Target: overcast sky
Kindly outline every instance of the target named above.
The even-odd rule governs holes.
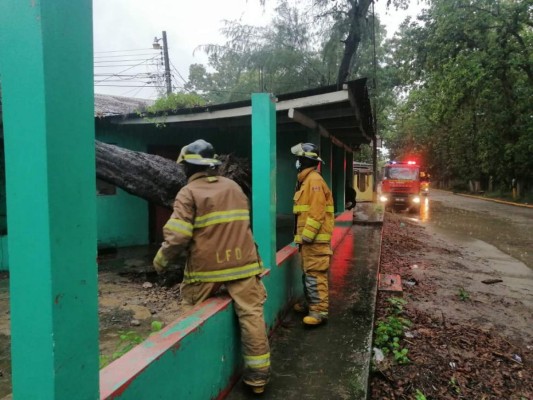
[[[226,41],[219,31],[223,26],[223,20],[236,20],[255,25],[264,25],[270,21],[276,1],[267,0],[266,9],[260,6],[259,0],[199,0],[195,1],[157,0],[93,0],[94,41],[95,63],[95,92],[100,93],[152,99],[157,98],[157,93],[150,82],[149,74],[164,71],[160,52],[151,48],[155,37],[161,38],[162,31],[166,31],[174,86],[181,86],[188,77],[189,65],[195,63],[206,63],[207,59],[204,53],[194,50],[199,45],[213,43],[222,44]],[[407,14],[403,12],[386,12],[384,6],[385,0],[377,0],[376,11],[387,25],[389,36],[393,33]]]

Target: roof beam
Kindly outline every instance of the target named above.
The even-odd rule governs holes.
[[[359,128],[361,132],[366,139],[370,141],[372,141],[372,137],[368,136],[363,127],[362,122],[362,114],[358,104],[353,94],[349,88],[347,84],[343,84],[343,89],[347,90],[350,103],[352,106],[354,110]]]
[[[112,122],[122,125],[143,124],[150,124],[159,123],[163,124],[189,122],[194,121],[203,121],[230,118],[251,115],[251,106],[242,107],[222,110],[216,110],[210,111],[208,107],[204,110],[193,113],[163,116],[157,116],[144,118],[118,119]],[[348,89],[339,91],[300,98],[276,102],[276,111],[284,111],[293,108],[298,108],[318,106],[348,101]]]
[[[325,137],[331,139],[332,143],[339,147],[344,148],[346,151],[353,152],[353,149],[350,148],[334,136],[329,133],[324,127],[314,120],[310,118],[301,112],[291,107],[288,112],[289,118],[297,122],[306,127],[319,132],[319,134]]]

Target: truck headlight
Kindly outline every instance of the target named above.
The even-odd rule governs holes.
[[[418,204],[420,203],[420,197],[416,196],[414,197],[413,197],[412,201],[413,203]]]
[[[379,198],[381,202],[387,202],[388,200],[389,199],[385,196],[380,196],[380,198]]]

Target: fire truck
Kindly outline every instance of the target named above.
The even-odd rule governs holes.
[[[399,162],[393,161],[384,166],[381,187],[380,201],[387,206],[398,208],[408,209],[413,212],[417,212],[420,210],[422,187],[420,168],[416,161]]]

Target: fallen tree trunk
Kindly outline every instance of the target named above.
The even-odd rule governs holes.
[[[95,141],[96,149],[96,174],[99,179],[115,185],[129,193],[151,202],[171,209],[176,195],[187,182],[183,167],[172,160],[156,155],[126,149],[118,146]],[[218,158],[223,162],[218,168],[218,174],[232,179],[239,184],[248,196],[250,192],[250,170],[246,160],[237,158],[232,155],[223,155]]]

